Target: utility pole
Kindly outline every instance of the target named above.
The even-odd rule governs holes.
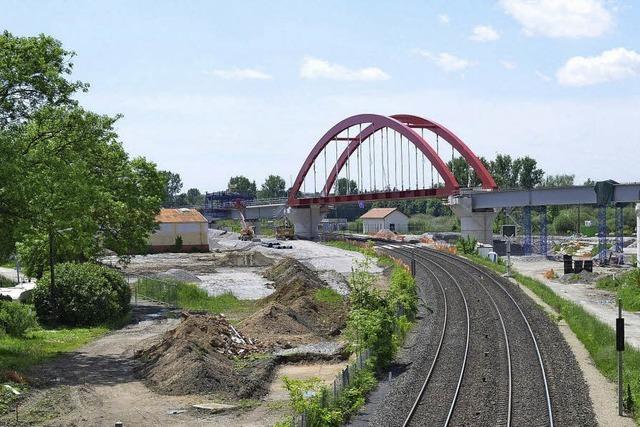
[[[619,416],[623,416],[624,407],[623,404],[624,397],[623,386],[623,362],[624,340],[624,319],[622,316],[622,303],[620,299],[618,301],[618,317],[616,320],[616,347],[617,353],[618,383],[618,408]]]

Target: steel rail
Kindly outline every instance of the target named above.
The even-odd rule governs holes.
[[[448,426],[456,404],[464,375],[469,352],[470,328],[470,319],[469,310],[466,298],[457,280],[443,268],[435,264],[440,269],[451,278],[453,282],[456,286],[462,298],[465,307],[466,321],[466,331],[465,350],[463,358],[462,365],[451,405],[445,421],[444,426]],[[414,403],[404,423],[402,427],[406,427],[415,413],[423,396],[437,360],[436,355],[419,394]],[[416,260],[416,262],[432,274],[441,287],[444,295],[444,289],[439,280],[432,270],[420,261]],[[403,250],[403,248],[382,248],[392,252],[401,253],[405,252],[411,254],[413,253],[408,250]],[[439,345],[437,356],[441,350]],[[444,330],[443,332],[440,345],[444,336]]]
[[[425,391],[440,354],[446,331],[448,316],[448,304],[444,288],[439,278],[429,269],[425,267],[420,263],[421,266],[433,276],[440,289],[443,298],[444,308],[444,313],[442,326],[442,330],[436,352],[428,372],[417,397],[415,400],[409,413],[402,426],[406,427],[409,423],[419,404]],[[390,252],[401,252],[396,250],[387,249]]]
[[[505,342],[505,350],[507,363],[508,377],[508,390],[507,413],[506,427],[511,427],[512,403],[512,362],[510,348],[510,343],[503,316],[497,304],[483,283],[479,281],[476,277],[471,276],[472,280],[480,286],[489,298],[499,319],[503,333],[503,337]],[[416,251],[408,251],[408,252],[424,259],[426,256]],[[456,266],[454,262],[446,259],[447,263],[453,266]]]
[[[416,247],[419,251],[444,258],[452,259],[469,267],[485,275],[500,287],[513,303],[521,315],[527,327],[535,348],[541,372],[545,390],[545,395],[550,425],[552,427],[554,426],[554,422],[552,410],[552,404],[549,392],[549,388],[543,361],[538,344],[532,329],[525,315],[520,306],[513,297],[501,283],[494,278],[492,274],[478,267],[469,261],[460,257],[456,257],[452,255],[426,248]]]

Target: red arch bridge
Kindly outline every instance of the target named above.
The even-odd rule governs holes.
[[[326,132],[317,142],[305,160],[290,191],[288,198],[267,203],[258,201],[247,206],[247,219],[272,218],[279,212],[285,212],[294,225],[298,237],[313,238],[318,237],[318,226],[332,204],[435,197],[449,199],[449,205],[460,219],[462,236],[471,235],[483,242],[492,243],[493,219],[501,208],[524,207],[524,222],[521,229],[525,239],[525,253],[531,250],[531,209],[538,210],[543,234],[540,245],[541,251],[546,253],[546,205],[597,205],[600,209],[600,237],[606,247],[606,208],[615,207],[617,219],[622,217],[622,205],[640,202],[640,184],[620,184],[608,180],[605,186],[588,187],[580,186],[526,190],[499,191],[493,178],[480,160],[463,141],[450,130],[434,121],[413,115],[403,114],[388,116],[373,114],[358,114],[342,120]],[[459,184],[449,166],[464,161],[469,172],[467,182]],[[618,220],[616,245],[622,247],[622,221]],[[640,205],[637,206],[638,230],[640,234]],[[597,188],[609,189],[602,194],[598,194]]]

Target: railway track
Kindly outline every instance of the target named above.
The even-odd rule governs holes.
[[[530,425],[553,426],[555,421],[544,362],[535,335],[523,310],[504,284],[491,274],[458,257],[409,245],[386,244],[380,248],[404,259],[415,259],[420,271],[435,280],[443,295],[444,313],[441,340],[436,350],[429,370],[424,377],[422,384],[403,425],[496,425],[503,426]],[[456,318],[455,311],[461,312],[460,298],[464,301],[467,323],[464,358],[461,364],[458,349],[463,338],[449,323]],[[442,408],[436,401],[452,402],[445,418],[442,414]],[[456,382],[456,387],[441,387],[442,376],[448,376],[449,384]],[[446,351],[453,348],[457,358]],[[471,368],[465,377],[466,367]]]

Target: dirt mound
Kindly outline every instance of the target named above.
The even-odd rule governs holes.
[[[185,319],[174,329],[165,333],[162,341],[146,350],[138,351],[135,356],[139,363],[135,373],[145,380],[151,388],[161,393],[174,395],[206,393],[216,393],[239,398],[258,397],[265,394],[275,363],[272,358],[262,358],[251,356],[261,350],[254,342],[240,333],[221,316],[215,315],[185,315]]]
[[[240,325],[241,330],[255,337],[263,344],[271,347],[286,348],[299,343],[317,341],[325,337],[337,335],[345,325],[347,308],[345,302],[338,297],[334,300],[328,300],[318,296],[319,291],[326,289],[330,293],[327,284],[318,277],[317,273],[293,258],[285,258],[274,265],[265,272],[265,277],[274,281],[273,285],[276,291],[272,294],[262,299],[259,304],[263,305],[262,309],[245,319]]]
[[[386,229],[382,229],[377,232],[374,235],[375,238],[388,240],[395,241],[403,241],[404,237]]]

